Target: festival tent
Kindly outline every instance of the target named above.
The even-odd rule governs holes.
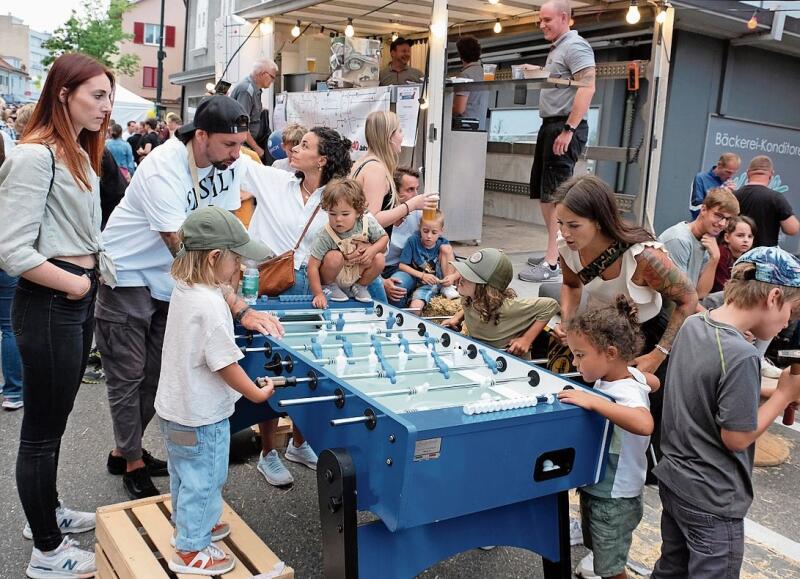
[[[135,94],[117,82],[115,89],[114,103],[111,117],[121,126],[125,127],[128,121],[144,121],[154,113],[155,106],[153,102]]]

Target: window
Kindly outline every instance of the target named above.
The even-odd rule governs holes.
[[[207,31],[208,9],[208,0],[198,0],[196,5],[195,26],[195,38],[194,47],[195,49],[206,48],[207,44]]]
[[[160,40],[159,28],[158,24],[144,24],[144,44],[149,44],[157,46]]]
[[[144,88],[156,88],[157,80],[157,68],[153,67],[143,66],[143,79],[142,84]]]
[[[492,109],[490,115],[489,142],[532,143],[536,141],[536,136],[541,125],[541,119],[537,108],[508,108],[504,109]],[[590,107],[588,114],[588,119],[589,128],[588,145],[593,146],[597,144],[597,132],[599,125],[600,107]]]

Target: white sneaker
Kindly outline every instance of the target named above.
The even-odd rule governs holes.
[[[23,402],[21,399],[15,400],[5,398],[2,403],[2,408],[13,411],[13,410],[17,410],[23,407]]]
[[[96,572],[95,556],[93,552],[80,549],[77,542],[65,536],[62,542],[55,550],[45,553],[34,547],[32,551],[30,562],[26,570],[27,577],[34,579],[49,579],[53,578],[66,579],[78,579],[94,577]]]
[[[56,510],[57,523],[62,534],[76,534],[90,531],[94,529],[96,524],[95,513],[77,511],[64,507],[60,505]],[[33,539],[32,531],[30,526],[27,522],[22,532],[24,538],[29,540]]]
[[[354,284],[351,288],[351,292],[354,299],[360,302],[371,302],[372,299],[366,286],[359,284]]]
[[[590,551],[578,564],[575,570],[575,575],[584,579],[602,579],[594,573],[593,557],[593,553]]]
[[[780,377],[782,370],[776,366],[766,357],[761,357],[761,376],[767,378],[776,379]]]
[[[326,295],[328,300],[338,302],[348,301],[348,297],[339,286],[335,283],[327,284],[323,289],[323,291]]]
[[[226,552],[216,545],[212,543],[203,549],[194,553],[188,561],[189,556],[182,556],[179,552],[175,552],[172,558],[168,560],[168,566],[170,570],[176,573],[201,575],[208,576],[214,576],[221,575],[230,571],[234,568],[236,562],[234,558],[229,556]]]
[[[302,464],[313,470],[316,470],[318,458],[316,454],[306,440],[300,447],[295,447],[292,438],[289,439],[285,453],[285,458],[290,461]]]
[[[461,298],[455,286],[451,285],[450,286],[442,287],[441,294],[446,298],[451,300]]]

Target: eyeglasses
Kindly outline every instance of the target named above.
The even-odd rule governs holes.
[[[714,212],[713,211],[712,216],[713,223],[718,224],[718,223],[727,222],[731,219],[731,216],[729,216],[722,214],[718,212]]]

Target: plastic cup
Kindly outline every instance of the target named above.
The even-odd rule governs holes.
[[[512,79],[515,80],[523,79],[524,78],[524,74],[523,70],[522,65],[511,65]]]
[[[494,81],[496,72],[497,66],[496,64],[483,64],[484,77],[484,81]]]
[[[437,201],[437,206],[430,207],[426,205],[423,209],[422,214],[422,219],[426,221],[430,221],[436,219],[436,213],[438,209],[438,204],[439,198],[438,194],[434,195],[430,195],[429,198],[430,201]]]
[[[316,70],[316,58],[312,57],[311,57],[306,58],[307,71],[313,74]]]

